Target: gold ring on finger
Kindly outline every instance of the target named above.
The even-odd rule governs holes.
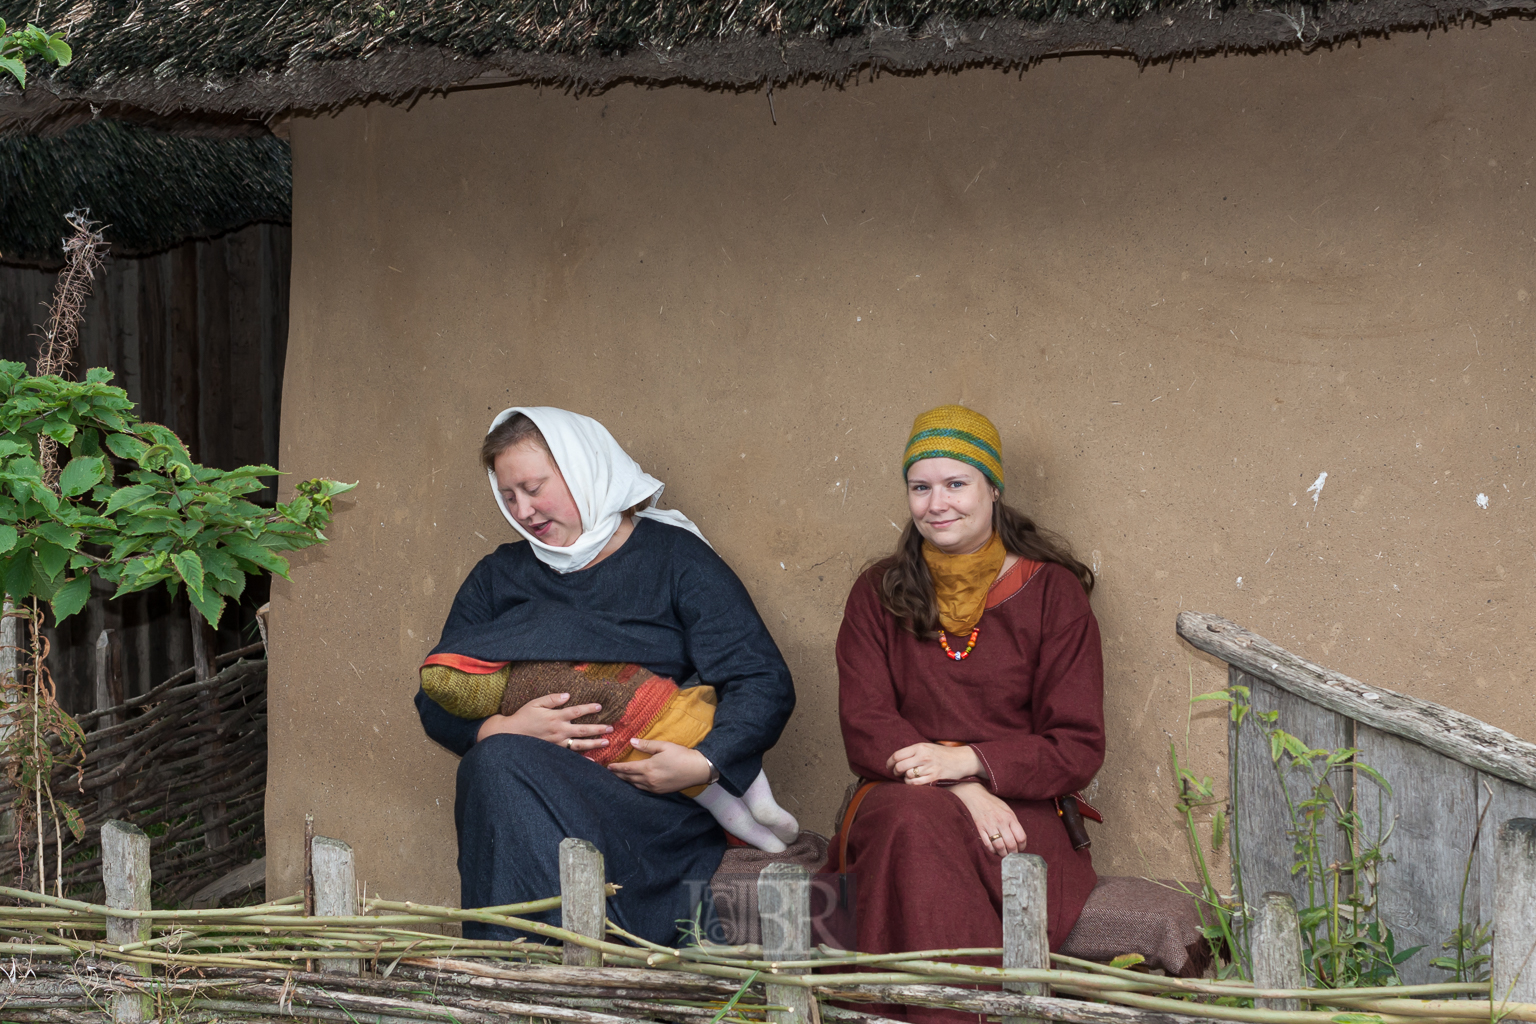
[[[992,841],[996,841],[1001,840],[1002,836],[1001,833],[994,833],[988,838]]]

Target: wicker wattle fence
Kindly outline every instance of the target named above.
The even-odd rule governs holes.
[[[111,820],[129,821],[150,835],[158,904],[178,904],[206,881],[260,856],[264,843],[263,813],[266,775],[267,667],[262,643],[218,656],[214,664],[224,666],[208,679],[198,680],[194,668],[179,672],[142,695],[122,700],[120,685],[114,688],[111,635],[104,633],[98,647],[98,709],[76,716],[85,734],[84,759],[55,769],[51,790],[81,812],[86,837],[78,842],[67,832],[44,827],[42,849],[50,890],[59,876],[64,893],[100,901],[102,890],[101,826]],[[22,888],[35,881],[38,841],[31,828],[18,835],[14,831],[0,841],[0,879]],[[0,806],[10,806],[17,793],[10,785],[0,782]]]

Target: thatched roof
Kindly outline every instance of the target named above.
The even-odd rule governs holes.
[[[61,134],[40,136],[0,135],[0,261],[54,267],[62,262],[61,239],[68,229],[63,214],[87,206],[92,218],[107,225],[104,233],[117,255],[131,255],[159,251],[193,238],[214,236],[257,221],[287,222],[290,218],[291,168],[287,143],[275,137],[219,139],[185,137],[102,119],[80,124]]]
[[[25,99],[0,86],[0,125],[16,131],[56,128],[88,116],[89,104],[107,113],[186,129],[240,134],[291,111],[314,112],[372,99],[396,100],[473,83],[531,81],[593,89],[624,81],[744,88],[814,79],[837,81],[862,71],[916,72],[973,65],[1024,66],[1048,56],[1085,51],[1121,53],[1143,61],[1227,51],[1321,46],[1366,35],[1536,10],[1536,0],[1338,0],[1273,4],[1258,0],[880,0],[512,0],[43,0],[31,20],[67,34],[78,58],[71,67],[40,73]]]

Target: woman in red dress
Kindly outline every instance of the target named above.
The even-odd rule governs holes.
[[[1066,547],[1002,501],[1003,476],[997,430],[986,417],[957,405],[919,415],[903,461],[911,517],[894,554],[863,573],[849,596],[837,643],[841,726],[851,770],[864,780],[884,782],[865,793],[847,830],[847,870],[855,877],[858,950],[870,952],[1001,946],[1001,858],[1018,850],[1040,855],[1048,867],[1048,932],[1053,949],[1070,933],[1097,879],[1088,850],[1074,850],[1053,801],[1088,784],[1104,761],[1100,632],[1087,600],[1094,576]],[[911,1010],[910,1020],[955,1019],[953,1011]]]

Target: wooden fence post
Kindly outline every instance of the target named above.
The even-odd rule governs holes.
[[[95,645],[95,709],[102,710],[120,705],[124,701],[122,643],[118,630],[104,629],[99,635]],[[98,791],[98,810],[104,814],[109,813],[115,804],[128,794],[127,780],[120,780]],[[96,720],[95,729],[102,730],[120,724],[116,716],[104,714]],[[113,768],[112,762],[102,761],[97,770]]]
[[[353,850],[347,843],[332,838],[315,835],[312,846],[312,866],[314,881],[315,916],[356,917],[359,911]],[[354,959],[319,958],[320,972],[357,975],[359,971],[359,962]]]
[[[102,710],[113,707],[121,702],[121,683],[118,679],[115,694],[113,683],[115,631],[111,629],[103,629],[95,644],[95,670],[94,674],[95,690],[95,709]],[[109,728],[118,723],[114,715],[104,715],[97,719],[96,729]]]
[[[811,953],[812,945],[810,875],[804,866],[785,863],[772,863],[759,873],[757,885],[763,956],[765,960],[786,960],[803,959]],[[814,997],[808,988],[772,984],[771,979],[765,986],[765,999],[768,1004],[786,1006],[787,1010],[769,1010],[768,1017],[770,1024],[806,1024],[815,1019],[810,1008]]]
[[[561,900],[561,927],[576,934],[601,940],[606,938],[606,893],[605,862],[602,854],[590,841],[566,837],[559,845],[559,865]],[[567,941],[563,946],[562,961],[567,966],[601,967],[602,963],[601,951]]]
[[[1298,914],[1293,897],[1289,893],[1266,892],[1261,899],[1255,931],[1252,937],[1252,954],[1255,987],[1262,989],[1294,989],[1308,987],[1302,960],[1302,946]],[[1255,1004],[1260,1008],[1284,1011],[1300,1011],[1303,1007],[1301,999],[1258,999]]]
[[[217,672],[216,661],[217,634],[195,607],[188,604],[192,642],[194,677],[197,682],[211,680]],[[229,845],[228,814],[227,803],[213,797],[202,805],[205,843],[209,849],[219,849]],[[200,755],[211,763],[222,761],[220,739],[216,736],[203,740],[199,748]],[[206,713],[206,723],[217,729],[221,723],[221,714],[210,690],[202,691],[209,699],[209,707]]]
[[[117,909],[150,910],[150,838],[139,827],[123,821],[107,821],[101,829],[102,867],[106,906]],[[121,946],[148,940],[151,935],[151,923],[148,919],[107,917],[105,942]],[[111,1013],[115,1022],[138,1022],[150,1016],[147,996],[131,993],[115,993],[111,1000]],[[150,965],[137,965],[139,975],[150,976]]]
[[[1536,1002],[1536,818],[1514,818],[1501,823],[1497,835],[1496,868],[1493,915],[1494,939],[1491,970],[1492,996],[1496,1011],[1502,1001]]]
[[[1025,968],[1046,969],[1050,967],[1047,910],[1047,869],[1043,858],[1032,854],[1015,853],[1005,856],[1002,863],[1003,921],[1003,968]],[[1046,985],[1030,982],[1004,982],[1004,990],[1030,995],[1049,995]],[[1026,1024],[1036,1019],[1028,1017],[1003,1017],[1004,1024]]]
[[[15,605],[7,594],[0,609],[0,646],[0,683],[9,684],[13,689],[7,691],[10,698],[18,698],[20,680],[18,670],[21,663],[21,649],[26,637],[24,624],[21,619],[12,615]],[[0,700],[0,742],[8,739],[14,727],[9,705],[16,700]],[[8,839],[16,834],[15,811],[9,808],[0,812],[0,839]]]

